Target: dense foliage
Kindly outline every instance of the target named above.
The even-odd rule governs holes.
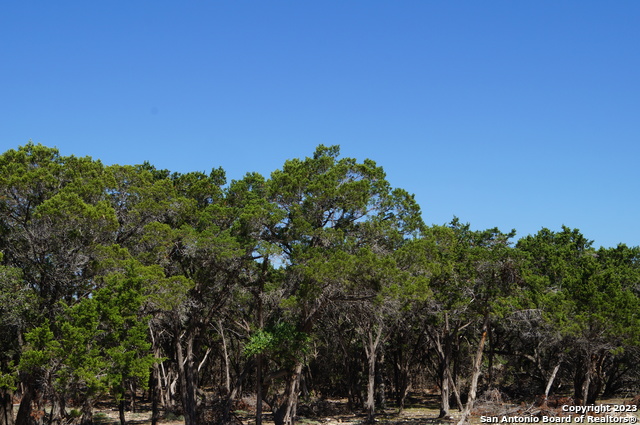
[[[515,232],[503,233],[498,228],[476,231],[456,218],[446,225],[425,226],[415,199],[404,190],[390,187],[383,170],[371,160],[340,159],[338,147],[319,146],[310,158],[289,160],[267,178],[253,172],[227,184],[223,170],[177,174],[145,164],[133,166],[106,166],[90,158],[64,157],[56,149],[30,144],[0,155],[0,425],[78,422],[91,425],[95,402],[110,396],[119,407],[121,422],[140,396],[152,401],[154,423],[164,412],[184,415],[186,425],[231,422],[236,401],[251,394],[256,400],[256,423],[260,425],[264,408],[270,409],[277,425],[293,424],[299,409],[327,397],[346,397],[353,411],[362,410],[372,422],[378,406],[393,403],[402,409],[410,390],[438,388],[442,417],[448,416],[452,403],[467,417],[479,393],[496,389],[513,398],[546,397],[553,393],[571,395],[577,403],[594,403],[599,397],[640,388],[640,247],[595,248],[577,229],[547,230],[513,241]],[[21,400],[17,415],[11,406],[14,399]]]

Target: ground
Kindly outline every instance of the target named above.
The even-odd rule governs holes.
[[[558,418],[564,418],[572,423],[580,423],[573,419],[567,419],[570,415],[562,410],[562,405],[572,403],[568,397],[555,397],[545,404],[538,402],[522,403],[512,403],[501,399],[499,394],[490,394],[477,402],[471,418],[471,424],[490,423],[488,418],[496,418],[500,424],[503,417],[526,418],[537,417],[539,424],[553,425]],[[376,422],[381,425],[457,424],[460,414],[456,408],[451,410],[452,417],[447,419],[439,419],[438,396],[429,394],[413,394],[408,399],[407,407],[401,412],[396,409],[377,410]],[[301,425],[363,425],[366,418],[363,413],[350,413],[346,400],[331,399],[301,404],[297,423]],[[235,411],[236,425],[255,425],[255,412],[252,406],[255,405],[255,399],[246,396]],[[95,410],[94,415],[95,423],[103,425],[116,425],[120,423],[117,409],[107,404],[101,404]],[[140,404],[138,413],[126,412],[127,422],[132,425],[151,425],[151,412],[148,405]],[[600,400],[597,405],[621,406],[625,405],[636,406],[640,411],[640,396]],[[628,413],[605,413],[597,415],[589,415],[601,417],[608,415],[623,418],[620,423],[634,424],[640,422],[640,412]],[[168,415],[159,422],[163,425],[184,425],[184,420],[181,416]],[[274,425],[270,414],[264,414],[263,425]],[[600,419],[593,419],[582,423],[615,423],[613,422],[599,422]]]
[[[538,424],[552,423],[559,418],[566,418],[570,415],[562,411],[562,405],[571,401],[566,398],[555,398],[545,405],[534,402],[517,404],[501,400],[497,397],[488,397],[478,400],[471,419],[472,424],[488,423],[488,418],[497,418],[499,424],[503,417],[525,418],[538,417]],[[401,413],[396,409],[388,409],[378,412],[377,423],[384,425],[456,424],[459,416],[457,409],[452,409],[452,418],[446,420],[436,419],[439,413],[437,397],[428,395],[416,395],[409,399],[408,406]],[[355,425],[364,424],[365,415],[349,413],[345,400],[324,400],[309,405],[313,407],[302,407],[297,423],[301,425]],[[114,425],[119,424],[118,410],[105,405],[95,410],[95,424]],[[248,397],[234,413],[239,425],[255,425],[255,418],[251,407],[252,399]],[[137,413],[126,412],[126,418],[131,425],[150,425],[151,412],[141,404],[141,411]],[[613,406],[632,405],[639,406],[640,396],[602,400],[598,404]],[[640,419],[640,411],[631,414],[615,413],[616,417],[625,418],[622,423],[636,424]],[[184,425],[183,418],[170,416],[160,422],[164,425]],[[263,420],[263,425],[274,425],[270,415],[266,414]],[[614,412],[590,416],[602,417],[607,415],[613,416]],[[612,422],[595,422],[601,419],[590,419],[594,422],[583,423],[614,423]],[[579,423],[572,418],[570,423]]]

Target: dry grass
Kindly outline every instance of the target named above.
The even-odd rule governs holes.
[[[426,394],[413,394],[407,401],[407,406],[401,413],[396,409],[379,410],[375,421],[382,425],[457,424],[459,417],[459,412],[452,407],[450,419],[438,419],[439,409],[437,396]],[[569,416],[561,410],[562,399],[558,405],[538,406],[534,403],[511,404],[494,396],[490,395],[478,401],[470,419],[471,424],[481,424],[480,416],[494,416],[500,418],[504,416],[528,416],[532,415],[545,416]],[[307,416],[301,414],[296,422],[301,425],[364,425],[366,417],[361,413],[351,413],[347,407],[346,400],[324,400],[313,403],[314,407],[300,408]],[[244,402],[240,402],[241,407],[235,411],[234,417],[238,425],[255,425],[254,411],[249,398]],[[95,412],[95,424],[110,425],[119,425],[119,416],[117,410],[104,405]],[[137,413],[126,412],[126,418],[129,424],[136,425],[151,425],[151,413],[147,405],[140,405],[141,411]],[[168,415],[159,422],[164,425],[184,425],[183,417]],[[619,405],[631,403],[632,399],[615,398],[601,401],[597,404],[612,405]],[[271,414],[265,414],[263,418],[263,425],[273,425],[273,420]],[[637,421],[640,415],[637,411],[634,415]]]

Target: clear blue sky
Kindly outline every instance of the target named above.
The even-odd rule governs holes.
[[[292,1],[27,1],[0,3],[0,152],[32,141],[59,148],[64,155],[90,156],[107,164],[134,164],[146,161],[173,171],[206,171],[222,165],[229,179],[238,179],[251,170],[267,175],[289,158],[309,156],[317,144],[340,144],[344,156],[373,159],[385,168],[391,184],[416,194],[427,223],[443,224],[456,215],[477,230],[497,226],[506,231],[515,228],[519,238],[545,227],[558,231],[563,224],[580,230],[598,246],[640,245],[640,208],[638,162],[640,155],[640,2],[636,1]]]

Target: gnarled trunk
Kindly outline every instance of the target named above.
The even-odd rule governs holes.
[[[52,395],[51,404],[51,409],[49,421],[49,425],[56,424],[63,424],[63,415],[65,415],[65,404],[64,397],[62,397],[58,394],[55,391]]]
[[[603,365],[608,355],[606,351],[602,350],[599,354],[593,351],[587,352],[584,357],[582,367],[578,366],[574,380],[574,393],[576,400],[581,400],[583,405],[588,405],[595,404],[603,388],[605,382],[605,378],[603,369]]]
[[[33,390],[29,384],[24,385],[24,390],[16,418],[15,425],[31,425],[32,402],[33,400]]]
[[[93,403],[87,398],[83,404],[82,409],[82,414],[81,418],[80,425],[93,425]]]
[[[302,363],[297,361],[291,372],[288,376],[282,401],[274,413],[274,419],[275,425],[293,425],[295,421],[298,397],[298,389],[301,371],[302,371]]]

